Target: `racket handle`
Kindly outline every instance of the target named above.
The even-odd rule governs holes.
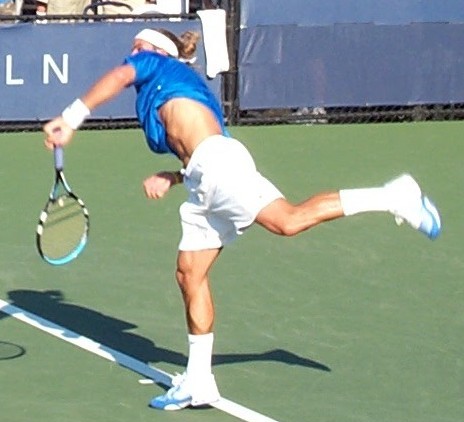
[[[55,146],[54,151],[55,170],[63,170],[64,159],[63,154],[63,148],[58,146]]]

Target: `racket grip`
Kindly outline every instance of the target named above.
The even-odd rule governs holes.
[[[62,170],[63,168],[64,161],[63,152],[63,148],[59,146],[55,146],[54,151],[55,170]]]

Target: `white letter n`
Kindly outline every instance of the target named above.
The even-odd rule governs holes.
[[[43,84],[50,84],[50,68],[57,77],[61,83],[66,84],[68,83],[68,54],[63,54],[62,59],[62,66],[61,70],[53,59],[50,54],[45,54],[43,57]]]

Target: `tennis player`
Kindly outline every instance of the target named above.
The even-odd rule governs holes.
[[[188,362],[184,373],[173,380],[173,386],[164,394],[152,399],[149,406],[160,409],[173,410],[212,403],[220,398],[211,366],[213,343],[214,308],[209,282],[209,271],[224,247],[255,222],[277,235],[293,236],[324,222],[364,212],[387,212],[433,239],[439,235],[441,228],[439,213],[430,200],[422,194],[419,186],[409,174],[404,174],[381,186],[318,193],[298,204],[291,204],[273,184],[259,173],[251,155],[242,143],[230,137],[225,127],[220,105],[201,77],[186,63],[193,58],[199,36],[192,32],[185,32],[179,37],[163,29],[145,29],[135,35],[131,53],[122,64],[106,73],[83,95],[70,104],[60,115],[44,125],[46,147],[63,146],[69,143],[74,133],[95,108],[111,99],[128,87],[134,86],[137,93],[136,112],[149,147],[156,154],[171,153],[180,160],[181,170],[161,171],[144,179],[143,185],[146,196],[153,199],[162,198],[174,185],[184,183],[188,197],[180,208],[182,234],[178,248],[176,278],[183,297],[188,331]]]

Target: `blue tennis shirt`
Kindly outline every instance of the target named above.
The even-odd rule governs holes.
[[[129,56],[124,60],[124,64],[130,64],[135,68],[136,74],[134,85],[137,93],[136,104],[136,113],[145,135],[149,148],[156,153],[176,153],[169,146],[165,127],[159,117],[158,111],[161,106],[171,99],[176,98],[188,98],[199,102],[207,107],[213,112],[221,126],[224,135],[228,136],[219,102],[198,73],[187,65],[172,57],[161,55],[155,52],[142,51],[134,55]]]

